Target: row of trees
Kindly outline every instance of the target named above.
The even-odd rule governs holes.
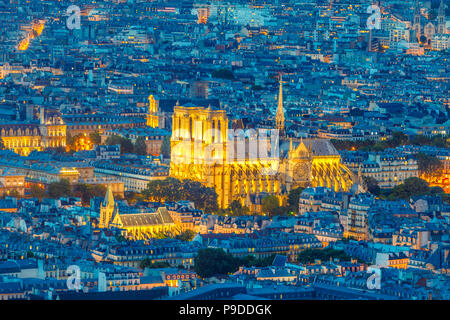
[[[445,193],[441,187],[429,187],[428,183],[424,180],[416,177],[412,177],[407,179],[401,184],[393,188],[388,196],[388,200],[402,199],[406,200],[413,196],[430,195],[441,195]]]
[[[244,216],[249,214],[250,210],[247,206],[243,206],[240,201],[236,200],[234,200],[229,206],[228,208],[224,209],[221,208],[216,212],[220,215],[239,216]]]
[[[134,153],[140,155],[147,155],[147,149],[144,137],[138,137],[134,144],[130,139],[117,135],[112,135],[105,140],[106,145],[121,145],[121,154],[128,153]],[[66,142],[67,148],[70,152],[74,152],[82,149],[81,144],[85,145],[89,140],[89,145],[101,145],[101,138],[100,133],[97,131],[92,133],[87,137],[83,134],[78,134],[74,136],[68,134],[66,138]],[[162,141],[161,150],[161,154],[166,158],[170,158],[170,136],[166,136]]]
[[[335,259],[339,259],[341,261],[350,261],[351,257],[342,250],[338,250],[330,248],[326,248],[324,249],[308,249],[301,251],[298,255],[298,262],[303,264],[307,264],[314,263],[316,259],[323,261],[327,261]]]
[[[403,145],[426,145],[438,147],[443,148],[450,148],[450,136],[435,136],[431,138],[421,135],[417,135],[409,136],[401,132],[393,132],[391,138],[385,141],[380,141],[376,142],[372,140],[353,141],[347,140],[342,140],[332,139],[331,141],[335,147],[339,150],[349,150],[376,151],[382,151],[388,148],[394,148]]]
[[[299,198],[301,193],[304,189],[302,186],[297,188],[293,189],[289,192],[286,206],[280,206],[278,197],[274,195],[269,195],[262,200],[262,211],[267,214],[271,217],[279,215],[284,215],[293,214],[297,213],[298,209]],[[250,211],[248,207],[242,205],[240,201],[235,200],[225,209],[220,209],[216,212],[221,215],[238,216],[242,216],[249,215]]]
[[[421,175],[429,176],[430,177],[435,176],[439,176],[442,174],[443,166],[444,168],[442,161],[435,157],[427,155],[423,153],[419,153],[415,155],[415,157],[418,163],[419,173]]]
[[[84,205],[88,205],[92,197],[103,197],[106,192],[106,187],[103,185],[94,185],[79,183],[72,187],[69,182],[69,181],[65,179],[61,179],[61,181],[57,182],[50,183],[47,188],[47,192],[43,189],[36,185],[32,185],[30,189],[31,195],[33,197],[41,199],[46,197],[53,198],[68,197],[72,196],[76,197],[80,197]]]
[[[151,262],[153,261],[149,258],[145,258],[145,259],[141,261],[139,265],[141,269],[150,268],[165,268],[170,267],[169,263],[165,262]]]
[[[162,142],[161,147],[161,154],[162,154],[164,158],[170,158],[171,151],[170,136],[165,136]]]
[[[212,73],[212,77],[215,78],[226,79],[230,80],[234,80],[235,79],[234,75],[232,71],[228,69],[217,69],[219,70],[214,70]]]
[[[262,204],[262,211],[268,213],[270,217],[281,215],[295,214],[298,212],[298,208],[299,198],[301,194],[304,189],[303,187],[293,188],[288,194],[287,201],[287,206],[280,206],[278,198],[274,195],[270,195],[263,199]]]
[[[383,199],[391,200],[392,201],[398,199],[404,199],[406,200],[414,196],[429,195],[439,195],[443,196],[444,200],[447,199],[446,195],[444,191],[441,187],[430,187],[428,183],[424,180],[416,177],[407,178],[403,183],[391,189],[381,189],[375,179],[371,177],[364,177],[365,182],[368,188],[369,192]]]
[[[113,135],[109,137],[108,137],[105,142],[106,145],[120,145],[121,149],[121,154],[128,153],[134,153],[140,155],[146,155],[147,153],[146,148],[145,139],[142,137],[137,138],[134,144],[133,143],[130,139],[117,135]]]
[[[197,255],[194,260],[195,263],[194,268],[195,272],[200,276],[204,278],[219,275],[225,275],[236,272],[240,266],[253,267],[251,266],[259,267],[263,267],[271,265],[275,256],[275,255],[262,259],[257,259],[254,255],[249,255],[242,258],[235,257],[229,253],[226,253],[222,248],[207,248],[199,250]]]
[[[101,138],[100,134],[97,130],[96,132],[91,133],[87,136],[81,133],[73,136],[71,136],[69,132],[66,137],[66,145],[69,152],[74,152],[80,150],[85,145],[90,145],[88,146],[97,145],[101,143]]]
[[[171,201],[190,200],[194,202],[196,208],[202,209],[206,212],[217,212],[218,208],[217,195],[214,188],[206,187],[199,182],[190,180],[183,180],[183,181],[170,177],[163,180],[156,180],[149,182],[146,189],[142,193],[145,198],[154,201]]]

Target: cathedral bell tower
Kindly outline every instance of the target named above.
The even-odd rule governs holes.
[[[285,120],[283,104],[283,99],[282,86],[283,82],[282,80],[282,76],[280,73],[279,89],[278,100],[278,104],[276,116],[276,127],[279,131],[279,134],[282,138],[285,134]]]
[[[420,41],[421,33],[421,13],[419,4],[417,0],[416,0],[416,4],[415,6],[414,13],[413,30],[417,31],[416,32],[416,36],[418,41]]]
[[[102,228],[108,228],[113,219],[113,215],[115,210],[115,203],[113,193],[111,187],[111,185],[108,185],[105,197],[103,201],[100,205],[100,218],[99,227]]]
[[[437,27],[437,33],[441,34],[445,34],[446,32],[445,10],[445,8],[444,1],[442,0],[441,1],[438,11],[437,20],[438,24]]]
[[[158,104],[154,96],[150,95],[148,98],[149,102],[149,104],[147,116],[147,126],[149,126],[153,128],[159,128],[160,124],[159,123],[159,119]]]

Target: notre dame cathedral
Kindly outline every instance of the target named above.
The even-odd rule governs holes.
[[[172,119],[171,154],[170,176],[180,179],[189,179],[199,181],[209,187],[214,187],[217,193],[219,206],[226,209],[232,201],[237,200],[254,212],[260,212],[262,199],[268,195],[276,195],[282,205],[286,203],[288,191],[299,186],[321,186],[330,188],[336,191],[347,191],[351,188],[356,177],[341,161],[340,155],[328,139],[302,139],[294,141],[284,138],[284,114],[282,96],[282,81],[281,81],[275,125],[275,130],[264,129],[234,130],[230,128],[229,121],[225,111],[206,107],[199,107],[191,105],[175,106]]]

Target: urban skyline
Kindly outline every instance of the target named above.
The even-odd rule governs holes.
[[[207,1],[133,0],[68,1],[0,0],[0,300],[375,300],[450,300],[450,4],[443,0],[211,0]],[[207,308],[191,310],[192,314],[215,314]],[[179,314],[190,314],[189,304]],[[228,306],[222,312],[239,310]]]

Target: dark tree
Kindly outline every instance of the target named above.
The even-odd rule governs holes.
[[[364,183],[365,183],[369,192],[377,196],[379,196],[381,192],[381,190],[376,179],[372,177],[367,176],[363,176]]]
[[[138,154],[139,155],[147,155],[147,149],[145,141],[146,140],[142,137],[138,137],[140,138],[137,138],[135,143],[134,146],[134,153]]]
[[[269,195],[262,200],[262,209],[264,213],[268,213],[271,217],[278,215],[282,215],[286,214],[288,208],[282,207],[279,204],[278,198],[274,195]]]
[[[170,140],[170,136],[165,136],[162,142],[161,147],[161,154],[162,154],[164,158],[170,158],[171,150]]]
[[[154,180],[149,182],[146,189],[143,191],[143,195],[148,198],[155,201],[179,201],[183,199],[183,185],[180,180],[173,178],[169,177],[163,180]]]
[[[291,212],[298,213],[299,204],[299,200],[300,196],[304,189],[303,187],[299,187],[292,189],[288,194],[287,200],[288,206],[288,210]]]
[[[61,179],[61,181],[57,182],[50,183],[47,190],[49,197],[54,198],[67,197],[71,195],[71,187],[70,182],[66,179]]]
[[[196,207],[204,210],[209,213],[211,212],[215,212],[218,210],[217,195],[214,188],[205,187],[201,183],[197,181],[187,180],[183,180],[183,184],[182,188],[184,196],[184,200],[190,200],[195,203]]]
[[[212,77],[217,78],[232,80],[234,80],[234,75],[232,71],[227,69],[221,69],[213,71],[212,76]]]
[[[192,230],[186,230],[177,235],[176,238],[183,241],[190,241],[194,238],[195,234]]]
[[[241,216],[248,215],[249,213],[249,208],[245,206],[242,206],[241,202],[237,200],[235,200],[231,202],[228,209],[230,215],[235,216]]]
[[[412,177],[405,179],[404,183],[397,186],[392,189],[392,193],[389,195],[388,199],[393,200],[400,198],[401,199],[408,199],[413,196],[429,194],[429,187],[426,181],[416,177]]]
[[[133,153],[134,149],[133,143],[132,143],[130,139],[125,138],[118,135],[113,135],[109,137],[108,137],[105,142],[106,145],[115,145],[120,144],[121,148],[121,154],[128,153]]]
[[[101,137],[99,131],[96,131],[91,133],[90,132],[89,137],[93,144],[98,145],[102,144],[101,143]]]
[[[237,271],[239,266],[235,258],[231,254],[227,253],[221,248],[207,248],[205,249],[200,249],[197,255],[194,260],[194,269],[196,273],[200,276],[204,278],[210,277],[216,275],[225,275]]]
[[[416,160],[417,159],[419,170],[420,175],[426,175],[431,176],[436,175],[440,175],[441,172],[443,168],[443,165],[441,161],[435,157],[427,155],[423,153],[419,153],[415,155]]]
[[[41,201],[46,195],[46,193],[44,189],[34,184],[30,186],[30,189],[31,197],[36,198],[40,199],[38,200]]]
[[[141,269],[150,268],[166,268],[171,266],[166,262],[158,262],[152,263],[152,261],[150,258],[146,258],[140,262],[140,267]]]
[[[181,181],[170,177],[163,180],[155,180],[148,183],[147,188],[142,192],[145,197],[155,201],[172,201],[189,200],[194,202],[196,208],[202,209],[209,213],[218,211],[217,195],[214,188],[205,187],[199,181],[185,180]]]
[[[90,199],[93,197],[102,197],[105,195],[106,191],[106,187],[103,185],[96,185],[84,184],[80,183],[75,186],[74,191],[75,195],[76,195],[82,199],[82,201],[83,205],[87,205],[90,203]]]
[[[398,146],[402,145],[407,144],[409,140],[407,135],[401,132],[393,132],[392,135],[391,141],[393,145],[394,146]]]

